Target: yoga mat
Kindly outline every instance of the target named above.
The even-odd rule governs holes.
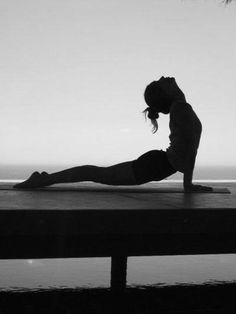
[[[100,192],[107,193],[105,192],[124,193],[184,193],[183,187],[167,187],[169,186],[163,187],[164,186],[158,187],[159,186],[151,187],[145,187],[137,186],[139,187],[131,186],[106,186],[102,185],[94,186],[81,186],[69,184],[68,187],[66,184],[54,186],[40,188],[34,189],[13,189],[13,185],[5,184],[0,185],[0,190],[4,190],[27,191],[38,191],[61,192],[78,192],[76,193],[83,192]],[[227,188],[217,187],[213,187],[213,191],[205,191],[193,192],[200,194],[229,194],[232,192]]]

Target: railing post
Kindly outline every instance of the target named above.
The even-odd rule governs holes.
[[[112,256],[111,259],[111,290],[114,292],[122,292],[125,290],[126,286],[127,265],[127,256]]]

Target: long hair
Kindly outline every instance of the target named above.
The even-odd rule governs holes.
[[[159,114],[151,109],[152,108],[148,107],[146,109],[142,111],[144,113],[145,119],[146,121],[148,116],[148,118],[149,118],[151,122],[153,127],[152,128],[152,133],[156,133],[158,129],[158,125],[157,120],[159,118]]]
[[[148,106],[143,112],[145,116],[145,120],[147,117],[150,119],[153,126],[152,131],[154,134],[158,129],[158,125],[157,120],[159,117],[158,112],[164,112],[161,110],[165,109],[170,108],[171,103],[176,100],[186,101],[185,96],[181,89],[180,89],[176,83],[170,85],[165,83],[166,78],[162,77],[157,81],[154,81],[147,86],[144,93],[144,97],[145,101]]]
[[[148,117],[150,119],[153,127],[152,130],[153,133],[156,133],[158,129],[158,125],[157,120],[159,118],[158,109],[158,102],[160,102],[160,100],[165,103],[165,97],[163,91],[161,90],[160,83],[159,81],[154,81],[147,86],[144,93],[144,97],[145,101],[148,106],[143,112],[145,116],[145,121]]]

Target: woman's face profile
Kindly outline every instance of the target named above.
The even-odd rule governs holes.
[[[165,88],[167,89],[171,87],[173,85],[177,85],[174,77],[166,77],[162,76],[159,80],[159,82],[164,90]]]
[[[157,87],[152,91],[152,106],[156,109],[158,113],[168,114],[170,112],[170,108],[173,98],[181,91],[178,86],[176,82],[174,77],[165,77],[163,76],[157,81],[152,82],[157,84],[153,85]]]
[[[173,77],[164,77],[162,76],[159,81],[160,86],[162,91],[165,96],[163,97],[162,98],[160,94],[160,100],[162,101],[164,109],[166,112],[169,111],[170,101],[171,101],[172,103],[173,99],[182,98],[180,97],[185,98],[184,94],[177,84],[175,78]],[[168,107],[168,111],[167,109]]]
[[[156,89],[156,93],[155,94],[154,99],[156,99],[156,107],[157,111],[164,114],[168,114],[170,110],[170,98],[165,96],[171,95],[171,90],[172,90],[174,85],[176,85],[175,80],[173,77],[166,77],[162,76],[159,80],[158,82],[160,83],[161,89],[159,88]]]
[[[183,93],[176,82],[175,78],[173,77],[161,77],[161,79],[159,81],[162,89],[167,93],[173,95],[179,92]]]

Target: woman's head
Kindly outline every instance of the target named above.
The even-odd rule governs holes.
[[[158,119],[160,113],[168,114],[170,112],[170,108],[173,101],[180,98],[186,100],[183,93],[175,82],[175,78],[171,77],[161,77],[158,81],[154,81],[147,86],[144,93],[144,97],[145,101],[148,106],[144,111],[145,115],[150,119],[153,125],[153,133],[157,132],[158,126],[156,119]]]

